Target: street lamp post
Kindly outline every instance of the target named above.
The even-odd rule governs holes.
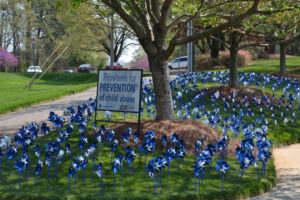
[[[110,69],[113,69],[114,67],[114,18],[112,13],[111,15],[111,25],[110,23],[111,27],[110,40]]]

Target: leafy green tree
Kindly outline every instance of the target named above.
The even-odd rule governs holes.
[[[255,0],[250,3],[247,1],[215,1],[212,5],[209,1],[199,0],[190,1],[186,0],[138,0],[134,1],[130,0],[102,0],[101,2],[113,10],[131,27],[143,48],[148,55],[150,67],[152,74],[154,90],[156,96],[155,100],[157,112],[156,119],[161,120],[168,119],[173,120],[174,116],[171,92],[170,87],[169,73],[167,65],[168,59],[174,51],[176,46],[201,39],[227,29],[230,27],[240,23],[244,19],[257,12],[258,6],[261,0]],[[178,36],[181,31],[189,21],[195,18],[201,19],[202,27],[193,35],[188,37],[180,38]],[[220,20],[216,15],[221,12],[231,16],[228,20]],[[174,32],[170,31],[179,23],[183,23],[183,27]],[[78,5],[85,0],[72,0],[73,4]],[[167,40],[167,36],[172,39]]]

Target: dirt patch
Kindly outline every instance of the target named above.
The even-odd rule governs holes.
[[[294,79],[296,79],[299,83],[300,81],[300,75],[292,74],[281,74],[277,72],[273,72],[275,73],[269,73],[269,75],[272,75],[278,77],[289,78],[293,80]],[[300,70],[300,68],[297,68],[292,71],[293,73],[300,72]],[[293,71],[295,70],[299,70],[299,71]]]
[[[181,120],[171,121],[167,120],[157,121],[149,121],[151,120],[141,122],[141,130],[140,141],[144,142],[144,133],[150,130],[156,133],[155,142],[156,140],[156,148],[164,152],[164,147],[162,144],[162,136],[166,135],[168,139],[167,140],[168,148],[171,143],[170,136],[174,133],[179,134],[179,139],[184,141],[186,150],[188,154],[194,154],[194,145],[197,140],[202,138],[200,137],[204,134],[204,144],[201,151],[209,144],[215,144],[218,140],[222,134],[210,126],[204,124],[200,122],[185,120]],[[121,138],[122,133],[126,131],[128,127],[132,128],[134,133],[137,131],[137,127],[135,125],[121,124],[109,126],[108,125],[107,129],[112,129],[116,132],[116,137],[122,145]],[[235,149],[240,142],[236,139],[231,139],[227,150],[228,156],[235,157]],[[132,146],[136,146],[133,141],[133,137],[131,137],[128,144]],[[94,134],[92,131],[90,134]]]
[[[223,96],[228,102],[229,100],[231,101],[228,96],[230,95],[232,97],[234,92],[238,93],[237,94],[236,101],[242,103],[242,99],[246,96],[248,96],[248,104],[252,104],[252,99],[255,95],[256,99],[260,98],[263,99],[264,96],[268,96],[269,97],[271,101],[270,104],[273,105],[278,105],[279,101],[279,100],[276,96],[273,101],[272,99],[272,95],[269,95],[271,94],[265,92],[258,88],[250,86],[244,86],[232,87],[221,85],[223,86],[215,86],[209,87],[207,92],[205,95],[206,97],[210,97],[216,93],[218,90],[220,94],[220,99],[223,99]],[[265,102],[262,99],[261,101],[262,104],[266,104],[268,102]]]

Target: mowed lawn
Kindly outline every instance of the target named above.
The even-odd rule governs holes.
[[[56,99],[65,95],[71,94],[82,91],[91,87],[96,86],[97,80],[97,74],[77,73],[49,73],[44,76],[40,81],[33,85],[32,89],[23,89],[31,79],[34,73],[0,73],[0,115],[9,112],[14,111],[20,108],[27,107],[38,103]]]
[[[280,60],[278,59],[264,59],[260,60],[257,60],[254,64],[250,66],[244,67],[239,68],[239,71],[248,72],[257,72],[264,73],[279,72],[280,68]],[[300,70],[297,72],[293,72],[294,69],[299,68],[300,68],[300,56],[293,56],[295,57],[287,58],[286,62],[287,68],[287,73],[295,74],[300,75]]]

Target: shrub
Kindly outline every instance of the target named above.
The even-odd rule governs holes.
[[[269,55],[267,51],[264,50],[264,48],[258,47],[253,47],[255,48],[251,48],[250,51],[251,54],[253,59],[269,59]]]
[[[216,58],[209,58],[211,57],[207,54],[196,56],[195,63],[196,69],[199,70],[219,69],[222,68],[229,68],[230,64],[230,55],[229,51],[224,51],[220,52],[219,58],[215,59]],[[240,50],[238,53],[238,66],[246,66],[252,64],[252,57],[249,51],[244,50]]]

